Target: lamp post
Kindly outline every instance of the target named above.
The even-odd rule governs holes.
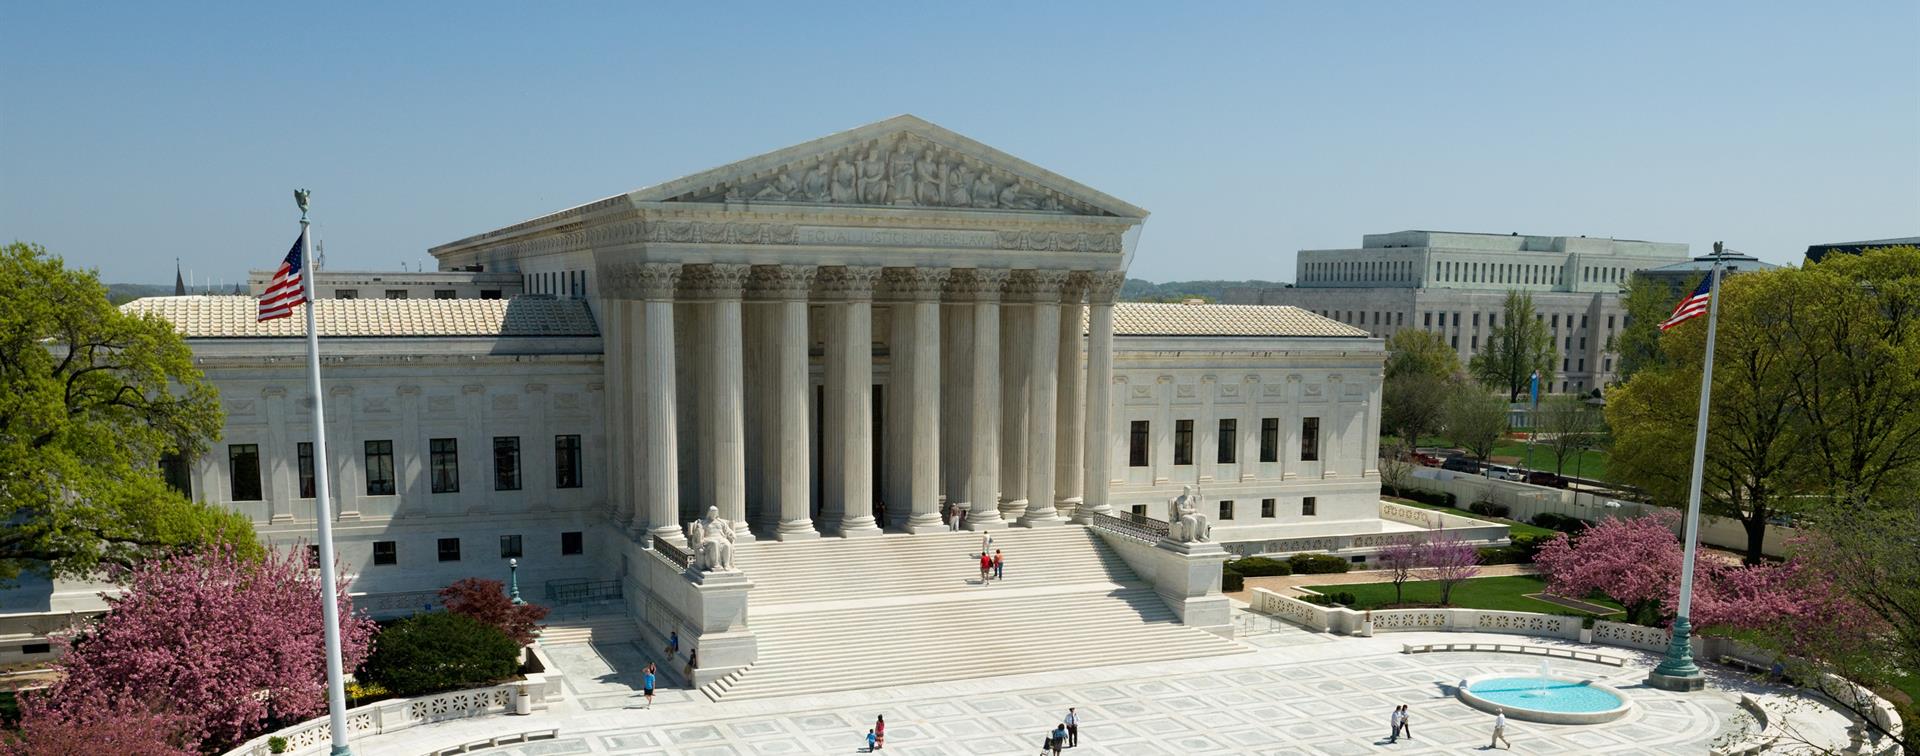
[[[513,605],[518,606],[525,605],[526,602],[521,598],[517,583],[517,558],[509,558],[510,576],[510,600]]]

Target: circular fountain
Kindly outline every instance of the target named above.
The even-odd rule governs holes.
[[[1614,688],[1593,681],[1554,676],[1547,663],[1543,662],[1537,675],[1488,675],[1462,682],[1457,691],[1460,701],[1490,714],[1500,710],[1513,719],[1552,724],[1590,724],[1612,721],[1625,715],[1630,707],[1626,697]]]

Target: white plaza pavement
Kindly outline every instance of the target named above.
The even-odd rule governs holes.
[[[628,644],[559,646],[553,656],[569,676],[568,700],[530,716],[497,716],[429,725],[354,743],[362,754],[425,754],[460,743],[536,729],[559,728],[559,738],[485,751],[500,754],[674,754],[678,756],[859,753],[876,714],[887,717],[887,755],[1030,754],[1071,705],[1079,708],[1082,744],[1072,754],[1276,754],[1455,753],[1488,745],[1491,718],[1456,701],[1442,687],[1474,674],[1536,672],[1540,658],[1490,653],[1400,654],[1400,643],[1521,640],[1513,636],[1460,633],[1396,633],[1374,638],[1348,638],[1313,633],[1241,611],[1235,624],[1251,653],[1185,661],[1113,666],[886,688],[887,669],[874,669],[871,689],[824,695],[715,703],[690,690],[664,690],[651,710],[640,710],[638,690],[627,686],[642,654]],[[1645,688],[1639,682],[1655,658],[1638,653],[1639,663],[1622,668],[1553,659],[1554,672],[1593,676],[1619,688],[1636,704],[1629,715],[1612,723],[1569,727],[1510,721],[1507,732],[1515,753],[1703,754],[1755,725],[1737,705],[1739,691],[1790,699],[1793,694],[1721,673],[1703,693],[1677,694]],[[1795,716],[1801,728],[1824,739],[1837,737],[1845,719],[1823,708],[1803,706]],[[1413,739],[1385,743],[1387,713],[1399,703],[1410,705]],[[1544,639],[1525,639],[1542,645],[1567,645]]]

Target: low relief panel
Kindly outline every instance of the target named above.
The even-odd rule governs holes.
[[[507,394],[494,395],[491,401],[492,409],[497,412],[516,412],[519,408],[519,399],[517,395]]]
[[[452,396],[435,395],[429,397],[428,404],[429,411],[435,413],[451,413],[455,411],[455,402]]]
[[[365,397],[362,402],[362,411],[366,413],[386,413],[391,411],[390,406],[390,400],[385,397]]]

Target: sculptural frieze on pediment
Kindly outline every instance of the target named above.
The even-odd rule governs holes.
[[[718,202],[825,204],[934,208],[959,208],[1100,216],[1113,216],[1109,212],[954,149],[912,134],[901,132],[735,180],[668,198],[668,202]]]

